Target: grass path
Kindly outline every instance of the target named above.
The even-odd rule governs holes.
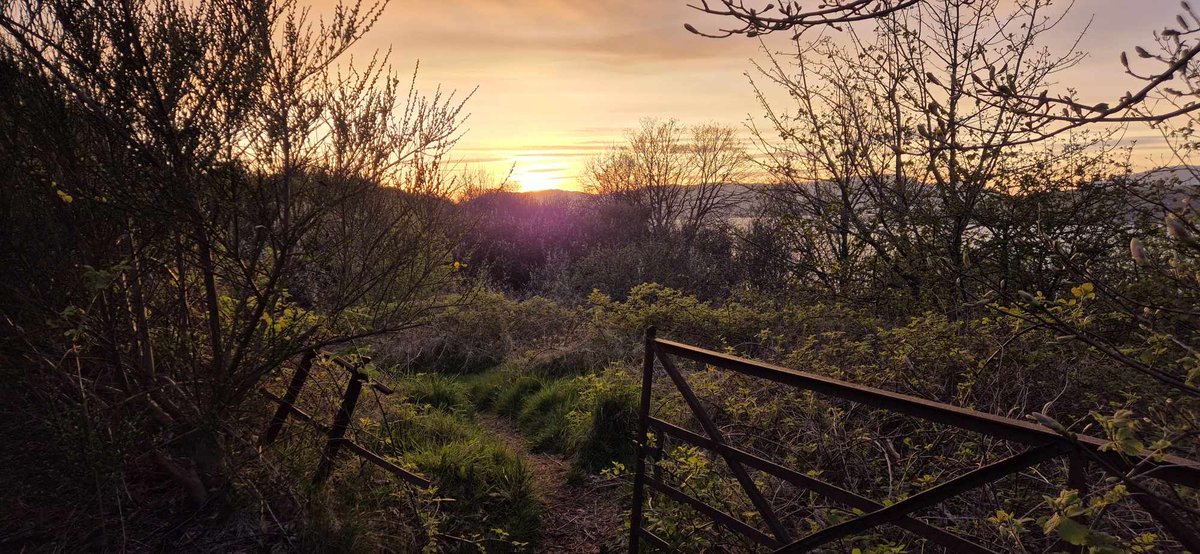
[[[531,452],[528,442],[509,420],[494,415],[481,413],[477,415],[480,426],[492,433],[526,461],[533,474],[537,495],[544,508],[541,541],[536,551],[550,553],[606,553],[618,551],[618,535],[625,513],[616,499],[617,492],[615,483],[586,481],[580,485],[568,484],[567,479],[571,461],[559,456]]]

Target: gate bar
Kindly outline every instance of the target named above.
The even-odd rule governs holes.
[[[1049,441],[1083,446],[1092,454],[1097,455],[1120,468],[1129,468],[1119,453],[1100,450],[1110,441],[1085,435],[1077,435],[1073,441],[1048,428],[1031,422],[1004,417],[838,380],[823,376],[738,357],[659,338],[654,344],[660,354],[665,352],[750,376],[764,379],[834,397],[917,418],[1032,446],[1040,445]],[[1177,456],[1165,456],[1160,462],[1148,458],[1138,460],[1139,465],[1147,468],[1143,473],[1151,473],[1157,479],[1194,488],[1200,488],[1200,464]]]

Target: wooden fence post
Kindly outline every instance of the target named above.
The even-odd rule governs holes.
[[[294,406],[310,372],[313,363],[316,357],[316,351],[312,349],[305,351],[285,394],[284,403],[279,405],[272,419],[259,440],[260,447],[267,447],[276,440],[289,414],[289,406]]]
[[[366,377],[357,371],[352,371],[343,399],[329,432],[329,436],[313,481],[316,485],[322,483],[330,476],[338,450],[345,440],[345,434],[349,425],[362,389],[363,379]]]
[[[645,459],[648,448],[648,423],[650,414],[651,394],[654,369],[656,328],[650,325],[645,332],[644,358],[636,443],[636,452],[629,543],[629,554],[637,554],[641,535],[645,482]]]

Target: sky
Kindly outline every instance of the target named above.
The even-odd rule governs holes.
[[[675,118],[685,123],[713,122],[738,125],[761,115],[747,75],[753,59],[764,59],[759,40],[740,37],[716,40],[694,36],[683,28],[684,22],[709,30],[721,22],[689,8],[684,0],[393,0],[373,31],[356,48],[355,57],[390,48],[392,65],[404,72],[420,62],[418,85],[425,92],[440,86],[464,94],[473,91],[465,134],[454,152],[463,167],[482,168],[500,179],[512,171],[512,179],[522,190],[579,189],[578,178],[588,158],[615,144],[644,117]],[[1137,84],[1120,73],[1119,54],[1139,43],[1149,46],[1152,31],[1172,23],[1180,5],[1175,0],[1077,0],[1048,46],[1058,50],[1067,49],[1081,30],[1089,29],[1078,48],[1091,53],[1079,66],[1059,76],[1060,83],[1096,95],[1096,101],[1110,101]],[[787,36],[767,36],[765,46],[776,51],[788,48]],[[1148,130],[1132,129],[1129,138],[1149,137]],[[1151,149],[1139,157],[1155,156]]]

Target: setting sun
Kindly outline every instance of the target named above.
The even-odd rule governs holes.
[[[524,172],[524,174],[514,178],[519,187],[520,192],[528,192],[560,188],[560,184],[558,180],[552,177],[535,173]]]
[[[574,184],[575,175],[571,168],[566,163],[545,160],[538,157],[519,157],[512,162],[514,166],[512,180],[518,186],[520,191],[525,192],[567,188]]]

